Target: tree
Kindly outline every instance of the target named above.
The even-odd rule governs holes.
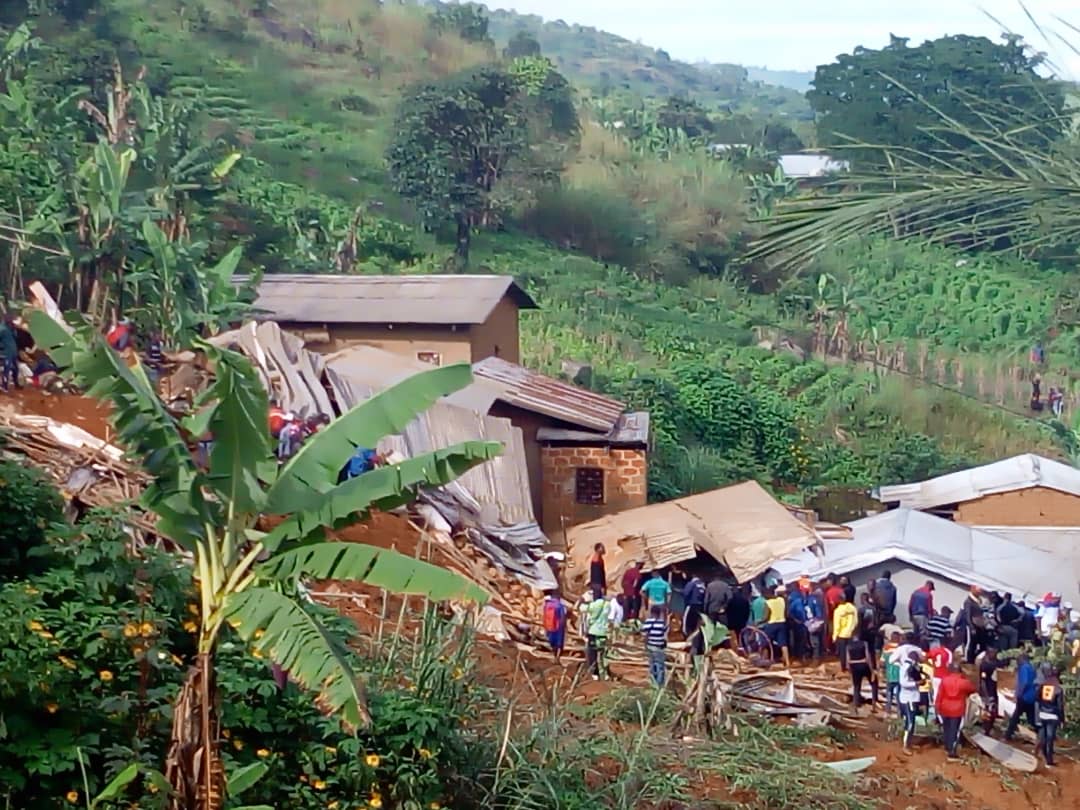
[[[538,57],[542,55],[542,49],[538,40],[530,33],[524,30],[519,30],[508,42],[507,46],[503,50],[504,59],[512,60],[524,57]]]
[[[437,226],[449,220],[456,224],[456,258],[467,265],[473,227],[492,223],[491,193],[512,159],[524,150],[527,140],[517,81],[506,72],[493,68],[484,68],[445,80],[420,86],[407,95],[399,110],[395,126],[396,135],[387,153],[391,180],[396,191],[414,202],[428,226]]]
[[[454,32],[463,39],[469,42],[482,43],[492,43],[489,34],[489,20],[483,6],[473,3],[454,3],[440,5],[432,17],[432,27],[440,33],[448,31]]]
[[[380,437],[402,431],[415,415],[472,380],[468,365],[448,366],[416,375],[349,411],[311,439],[291,460],[279,467],[274,460],[267,424],[268,399],[251,365],[240,355],[200,343],[214,368],[215,381],[199,399],[191,416],[179,421],[164,409],[140,364],[130,369],[91,326],[75,316],[76,333],[71,337],[41,312],[31,315],[32,334],[94,396],[111,401],[117,437],[141,461],[152,482],[143,493],[141,504],[158,516],[157,530],[193,558],[198,594],[198,638],[196,662],[187,675],[175,704],[166,775],[173,789],[172,810],[219,810],[223,798],[224,778],[219,752],[214,659],[218,644],[229,628],[261,655],[277,663],[294,681],[315,692],[318,705],[355,728],[368,722],[362,687],[348,666],[337,641],[299,597],[301,579],[354,579],[403,593],[422,594],[438,600],[457,598],[484,600],[483,592],[454,573],[400,554],[358,544],[324,541],[324,527],[341,528],[372,508],[390,509],[410,501],[417,486],[440,486],[501,451],[496,443],[467,442],[373,470],[339,484],[337,475],[357,447],[374,447]],[[208,468],[198,467],[183,437],[213,435]]]
[[[678,96],[670,96],[659,109],[657,113],[657,123],[665,129],[682,130],[689,138],[696,138],[712,133],[713,126],[706,110],[694,100]]]
[[[852,54],[841,55],[836,62],[817,67],[813,88],[806,96],[818,117],[819,142],[824,146],[862,144],[851,157],[870,163],[882,163],[884,146],[900,147],[928,153],[961,145],[948,132],[940,132],[941,117],[933,109],[963,124],[979,126],[978,112],[967,105],[965,95],[1029,111],[1050,109],[1060,116],[1065,96],[1058,85],[1035,72],[1043,58],[1031,55],[1019,37],[1008,36],[1002,45],[985,38],[959,35],[943,37],[912,48],[904,38],[893,37],[889,45],[879,50],[857,47]]]

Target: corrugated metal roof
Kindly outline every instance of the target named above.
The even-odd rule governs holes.
[[[522,309],[536,309],[535,301],[510,277],[494,275],[328,275],[270,274],[260,281],[254,306],[256,314],[282,322],[332,324],[406,324],[469,325],[483,323],[502,299],[508,296]],[[247,281],[247,277],[238,276],[233,280],[239,284]]]
[[[902,507],[925,509],[973,500],[993,494],[1037,487],[1044,487],[1080,497],[1080,470],[1066,464],[1033,454],[1024,454],[990,464],[965,470],[916,483],[880,487],[877,498],[884,503],[897,503]]]
[[[650,422],[648,412],[622,413],[613,429],[606,434],[598,432],[546,427],[539,428],[537,432],[537,441],[546,442],[598,443],[614,446],[632,446],[647,445],[649,441]]]
[[[474,375],[495,385],[500,390],[499,399],[514,406],[537,413],[543,414],[567,423],[607,433],[613,430],[626,408],[624,403],[495,357],[490,357],[473,364]]]

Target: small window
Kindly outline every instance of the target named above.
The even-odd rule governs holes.
[[[441,366],[441,353],[430,351],[417,352],[416,358],[421,362],[422,362],[437,366]]]
[[[576,469],[575,486],[577,503],[588,505],[600,505],[604,503],[604,470],[596,467],[582,467]]]

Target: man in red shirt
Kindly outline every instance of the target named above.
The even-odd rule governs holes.
[[[839,585],[835,576],[830,573],[825,579],[825,587],[826,627],[831,628],[833,625],[833,615],[836,608],[843,600],[844,592],[843,587]],[[825,633],[826,642],[830,648],[834,648],[834,644],[831,640],[831,633]]]
[[[625,619],[635,621],[639,619],[641,603],[640,587],[644,562],[638,561],[624,573],[621,581],[624,604]]]
[[[931,692],[932,700],[935,700],[942,680],[947,674],[953,658],[951,651],[936,641],[931,643],[927,656],[927,660],[933,667],[933,675],[931,679]]]
[[[966,711],[968,698],[976,691],[975,687],[962,673],[958,664],[953,663],[949,665],[948,672],[942,680],[935,701],[935,708],[942,723],[946,750],[950,759],[958,757],[957,750],[961,723]]]

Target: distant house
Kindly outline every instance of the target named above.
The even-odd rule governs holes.
[[[486,411],[489,415],[507,418],[522,431],[534,509],[547,536],[559,540],[566,528],[646,503],[649,432],[648,413],[628,412],[624,403],[492,356],[472,366],[478,387],[491,400]]]
[[[831,175],[848,171],[850,167],[850,162],[843,160],[836,160],[826,155],[816,154],[786,154],[779,157],[778,162],[781,169],[787,177],[797,180],[812,180],[826,178]]]
[[[317,275],[275,274],[265,276],[258,285],[255,318],[276,321],[281,327],[302,337],[313,352],[330,353],[358,344],[366,344],[430,364],[471,363],[489,357],[501,357],[512,363],[519,360],[519,310],[537,308],[532,298],[508,276],[484,275]]]

